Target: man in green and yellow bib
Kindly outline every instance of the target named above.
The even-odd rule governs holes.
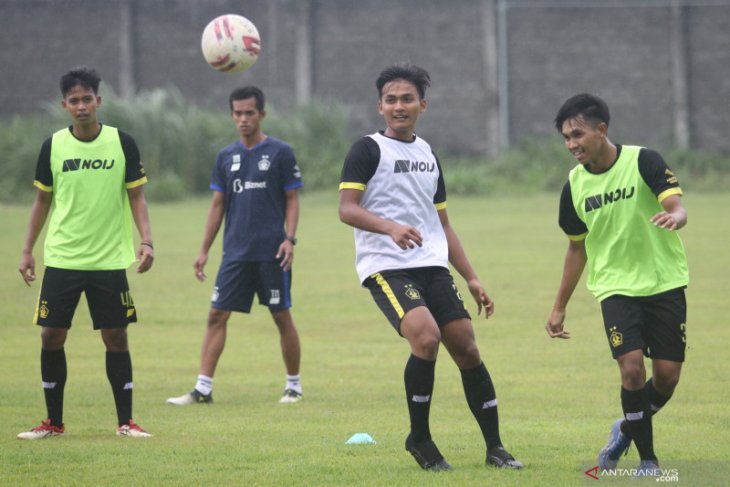
[[[598,454],[600,469],[615,469],[620,457],[634,440],[641,459],[638,475],[652,476],[661,475],[653,446],[652,417],[671,397],[678,382],[685,355],[686,304],[684,290],[688,284],[688,270],[684,247],[676,231],[687,223],[687,215],[680,198],[682,192],[677,179],[660,154],[647,148],[613,144],[607,135],[610,118],[608,105],[596,95],[581,94],[568,99],[560,109],[555,120],[556,127],[563,136],[567,148],[579,163],[571,172],[561,194],[559,224],[570,240],[558,293],[546,326],[548,334],[554,338],[570,338],[570,333],[563,326],[568,302],[587,263],[589,271],[586,285],[600,303],[608,342],[620,369],[622,381],[621,398],[624,417],[613,424],[608,444]],[[643,355],[652,358],[653,377],[647,381]]]
[[[64,346],[81,293],[86,295],[94,329],[98,329],[106,348],[106,372],[113,391],[118,421],[117,436],[150,437],[132,418],[132,367],[127,338],[127,324],[138,321],[126,276],[126,269],[137,259],[137,272],[146,272],[153,264],[153,243],[143,186],[147,181],[136,143],[128,134],[98,121],[96,111],[102,100],[97,94],[101,79],[95,71],[85,67],[76,67],[61,77],[62,107],[70,116],[72,125],[51,135],[41,147],[34,184],[37,189],[19,269],[26,284],[30,285],[36,278],[33,248],[47,218],[51,212],[44,250],[45,271],[33,323],[42,327],[41,376],[48,416],[40,425],[18,435],[19,439],[39,439],[62,435],[65,431],[63,420],[63,404],[67,370]],[[142,239],[136,254],[133,246],[132,219]]]

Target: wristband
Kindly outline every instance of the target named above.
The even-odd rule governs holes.
[[[296,245],[297,243],[297,238],[293,236],[289,235],[287,235],[284,239],[292,243],[292,245]]]
[[[144,245],[149,247],[150,249],[154,250],[154,248],[152,244],[144,241],[140,243],[140,245]]]

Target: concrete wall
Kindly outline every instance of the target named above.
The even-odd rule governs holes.
[[[374,79],[382,68],[394,62],[409,61],[427,68],[432,76],[428,111],[419,124],[419,132],[440,150],[494,154],[500,147],[529,137],[555,135],[551,120],[561,103],[576,92],[589,91],[604,96],[613,112],[611,135],[617,142],[651,145],[686,142],[695,148],[730,150],[730,28],[730,1],[630,0],[165,0],[0,0],[0,117],[38,111],[44,102],[59,100],[58,77],[71,66],[82,63],[96,67],[114,90],[123,94],[175,84],[190,101],[225,111],[228,92],[237,85],[258,84],[264,89],[272,106],[281,111],[308,100],[336,100],[349,107],[353,136],[380,128]],[[239,13],[253,20],[262,35],[262,55],[250,71],[235,75],[221,75],[204,64],[198,40],[206,22],[223,13]]]

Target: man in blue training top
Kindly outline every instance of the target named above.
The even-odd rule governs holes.
[[[260,125],[266,114],[264,93],[257,87],[250,86],[234,90],[229,97],[231,115],[241,138],[219,152],[212,175],[211,188],[214,192],[205,227],[203,242],[199,255],[193,266],[196,278],[202,282],[207,277],[204,271],[210,248],[225,216],[223,255],[211,300],[206,332],[202,347],[198,380],[192,392],[166,400],[168,404],[181,405],[212,402],[213,375],[225,344],[227,323],[232,311],[249,313],[256,293],[260,304],[268,306],[279,331],[282,352],[287,372],[285,391],[279,402],[292,403],[303,399],[299,373],[300,361],[300,342],[290,311],[291,268],[299,214],[298,190],[302,185],[301,174],[291,147],[282,141],[263,133]]]

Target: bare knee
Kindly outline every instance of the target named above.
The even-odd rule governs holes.
[[[638,390],[642,389],[645,384],[645,374],[638,368],[629,368],[621,371],[622,383],[625,389],[632,390]]]
[[[122,328],[102,329],[101,332],[102,339],[108,352],[124,352],[128,351],[128,344],[126,327]]]
[[[622,382],[623,387],[629,390],[639,390],[644,387],[646,380],[646,371],[643,363],[643,359],[640,355],[639,358],[633,358],[619,357],[618,361],[620,369]]]
[[[295,330],[295,326],[290,312],[287,310],[283,310],[279,311],[271,311],[272,317],[280,333],[283,334],[291,330]]]
[[[43,327],[41,333],[42,348],[49,351],[60,350],[64,346],[66,339],[68,330],[64,328],[55,328]]]
[[[424,307],[416,307],[408,312],[401,320],[400,325],[400,332],[402,336],[408,340],[412,353],[416,356],[425,360],[434,361],[436,360],[441,339],[441,332],[433,317],[428,309]]]
[[[430,333],[422,333],[409,339],[412,351],[412,353],[420,358],[433,361],[437,358],[440,341],[440,337],[438,334]]]
[[[659,393],[667,397],[671,396],[679,382],[681,370],[681,364],[671,364],[668,366],[665,365],[657,367],[655,362],[654,374],[652,379],[654,387]]]
[[[442,340],[453,360],[460,369],[467,369],[475,367],[481,363],[481,359],[471,322],[467,319],[459,319],[446,324],[442,330]]]
[[[228,319],[231,313],[227,311],[211,308],[209,312],[207,326],[210,329],[218,329],[225,328],[227,324]]]
[[[679,381],[679,376],[674,376],[670,377],[664,377],[660,378],[656,377],[653,378],[654,387],[658,392],[664,396],[669,397],[672,395]]]
[[[481,359],[479,351],[475,341],[473,340],[463,344],[462,346],[455,350],[448,350],[457,366],[461,369],[467,369],[475,367],[481,363]]]

